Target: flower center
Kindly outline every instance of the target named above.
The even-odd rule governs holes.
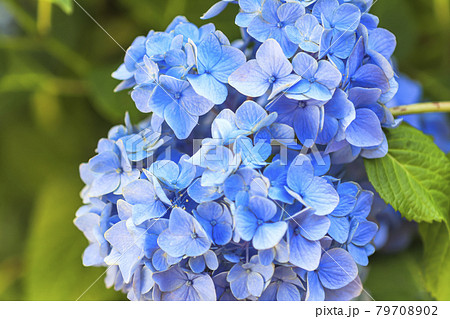
[[[296,228],[294,232],[295,235],[299,235],[300,233],[300,229],[298,228]]]
[[[278,22],[277,24],[277,28],[283,28],[284,27],[284,23],[282,22]]]
[[[270,84],[271,83],[274,83],[276,80],[277,79],[273,76],[272,75],[269,79]]]
[[[217,221],[213,219],[213,220],[210,221],[210,223],[213,227],[214,226],[217,224]]]
[[[257,222],[258,225],[261,225],[265,222],[261,219],[258,219]]]
[[[176,92],[174,95],[175,100],[176,99],[180,99],[181,95],[181,93],[180,92]]]
[[[305,101],[300,101],[298,104],[299,107],[302,108],[306,107],[307,106],[307,102]]]
[[[194,239],[198,238],[198,235],[196,233],[192,233],[191,236],[192,239]]]
[[[186,286],[192,286],[193,285],[193,281],[192,280],[188,280],[187,282],[186,280]]]

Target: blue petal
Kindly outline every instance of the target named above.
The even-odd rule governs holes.
[[[251,23],[258,15],[258,13],[256,12],[247,13],[245,12],[239,12],[236,16],[235,20],[235,24],[240,27],[245,28],[249,27]]]
[[[316,210],[315,214],[320,215],[326,215],[331,213],[335,209],[339,202],[339,197],[336,191],[331,185],[327,183],[325,179],[319,177],[315,177],[310,185],[303,195],[303,200],[310,206]]]
[[[298,289],[295,285],[288,283],[281,283],[278,289],[277,296],[277,300],[280,301],[301,301],[301,297],[300,293]]]
[[[384,138],[384,135],[378,118],[374,112],[368,109],[356,109],[356,118],[348,127],[346,131],[346,138],[349,143],[355,146],[360,147],[367,147],[376,146],[382,143]]]
[[[344,217],[336,217],[329,215],[328,217],[330,220],[331,224],[328,233],[333,239],[342,244],[346,242],[348,237],[350,226],[349,221]]]
[[[362,266],[367,266],[369,262],[368,257],[366,251],[364,247],[357,246],[352,244],[349,244],[348,247],[348,251],[351,255],[356,263]]]
[[[190,236],[194,231],[194,220],[193,216],[188,213],[180,208],[173,208],[170,216],[169,223],[169,228],[172,235],[181,236]]]
[[[266,40],[270,37],[273,30],[274,26],[265,21],[263,17],[259,16],[258,16],[254,19],[253,19],[247,29],[248,34],[255,39],[260,42],[264,42]],[[269,3],[271,1],[266,1],[265,4]]]
[[[158,240],[158,244],[161,248],[163,250],[168,254],[173,257],[181,257],[186,254],[187,246],[192,240],[191,235],[183,236],[173,235],[168,229],[159,235]]]
[[[266,0],[263,5],[262,8],[262,17],[263,19],[271,24],[276,24],[279,20],[278,16],[277,11],[281,4],[279,1],[275,0]]]
[[[278,42],[273,39],[269,39],[262,44],[256,53],[256,59],[261,68],[270,76],[273,76],[277,78],[281,78],[291,74],[292,70],[292,66],[289,61],[285,56],[282,49],[278,43]]]
[[[260,250],[272,248],[278,244],[285,234],[287,229],[287,224],[283,221],[273,223],[265,223],[257,228],[252,241],[254,248]]]
[[[218,198],[222,197],[222,193],[221,195],[216,187],[205,187],[201,185],[201,179],[197,179],[189,186],[188,190],[188,194],[192,199],[198,203],[200,203],[218,199]]]
[[[190,134],[194,128],[197,124],[198,120],[198,116],[190,114],[182,105],[176,103],[172,103],[167,105],[164,111],[164,117],[168,125],[171,127],[178,139],[186,139]]]
[[[138,204],[133,206],[132,215],[133,221],[136,225],[140,225],[141,224],[145,221],[154,218],[159,218],[163,216],[167,211],[167,210],[163,204],[159,201],[155,201],[154,203],[147,205]]]
[[[205,269],[205,261],[203,256],[200,256],[196,257],[191,257],[189,260],[189,266],[194,273],[200,273],[204,271]]]
[[[342,76],[339,70],[329,62],[324,60],[320,61],[319,60],[318,66],[317,73],[316,71],[315,77],[317,82],[325,86],[329,89],[335,89],[339,84],[341,82]]]
[[[233,175],[229,177],[228,177],[224,184],[224,193],[226,197],[234,201],[236,197],[237,194],[245,188],[245,185],[243,179],[238,175]]]
[[[312,214],[301,223],[301,232],[302,236],[309,240],[314,241],[322,239],[326,235],[328,231],[330,226],[330,220],[326,217]]]
[[[113,172],[102,175],[94,180],[89,190],[89,196],[93,197],[97,197],[108,194],[118,189],[120,185],[121,180],[120,175],[115,172]]]
[[[382,93],[380,89],[374,88],[366,88],[356,87],[349,90],[348,95],[349,100],[353,103],[356,108],[365,107],[372,107],[370,106],[376,104],[379,99]]]
[[[305,300],[308,301],[324,301],[325,297],[325,293],[321,283],[318,276],[315,272],[308,272],[307,275],[307,290]]]
[[[185,284],[187,278],[184,272],[179,268],[179,267],[175,266],[164,272],[154,273],[153,275],[153,279],[159,287],[162,292],[168,292],[173,291]]]
[[[345,286],[355,279],[358,273],[357,267],[351,256],[348,252],[340,248],[336,248],[326,251],[322,257],[318,271],[318,275],[322,284],[325,288],[332,289],[337,289],[341,288]]]
[[[231,74],[228,80],[229,84],[241,93],[247,96],[254,97],[258,97],[264,95],[270,87],[269,76],[260,66],[256,60],[250,60],[235,71]]]
[[[348,301],[359,296],[361,293],[363,289],[361,281],[359,277],[357,276],[351,283],[344,287],[336,290],[333,290],[325,289],[326,300],[329,301]]]
[[[308,105],[295,111],[294,118],[294,128],[297,135],[301,143],[308,147],[312,147],[314,144],[318,135],[320,123],[320,111],[318,106],[312,105]]]
[[[167,253],[165,253],[162,249],[158,249],[152,256],[152,266],[158,271],[163,271],[167,270],[169,266],[167,260]]]
[[[383,55],[386,59],[390,59],[395,49],[396,45],[396,39],[394,34],[387,30],[382,28],[377,28],[370,31],[369,36],[368,46],[370,50],[373,50]]]
[[[126,64],[122,64],[116,71],[112,73],[112,77],[115,79],[120,80],[126,80],[131,78],[132,76],[133,78],[133,73],[128,71],[125,65]]]
[[[263,250],[259,250],[258,253],[259,259],[261,264],[266,266],[271,264],[273,261],[275,257],[275,254],[274,249],[270,248],[270,249]]]
[[[274,217],[277,211],[277,210],[276,206],[274,202],[266,198],[259,196],[253,196],[250,198],[249,207],[250,209],[256,217],[257,218],[262,220],[263,221],[268,221]]]
[[[267,117],[267,113],[260,105],[253,101],[246,101],[237,109],[236,114],[236,124],[240,129],[245,130],[251,132],[254,128],[256,126]]]
[[[150,113],[151,111],[148,104],[149,104],[150,98],[152,96],[155,86],[144,86],[142,87],[138,87],[134,89],[131,93],[131,97],[136,105],[137,109],[143,113]]]
[[[247,280],[247,288],[250,294],[256,297],[259,297],[263,291],[264,287],[264,280],[262,276],[258,273],[256,272],[252,272],[248,275]]]
[[[157,115],[162,118],[164,118],[164,110],[167,105],[174,104],[176,105],[176,103],[172,97],[168,94],[168,91],[161,86],[156,86],[151,95],[148,101],[147,107],[145,109],[146,112],[153,112]]]
[[[232,73],[246,62],[246,58],[243,52],[236,48],[229,46],[222,46],[222,56],[220,60],[213,68],[211,74],[219,81],[223,83],[228,83],[228,79]]]
[[[89,162],[89,167],[93,172],[98,173],[105,173],[109,172],[114,171],[118,168],[120,168],[120,162],[118,157],[115,152],[110,151],[106,151],[108,152],[103,152],[99,154],[92,158]]]
[[[218,224],[213,228],[212,232],[212,236],[214,241],[217,245],[225,245],[231,241],[232,236],[233,232],[232,229],[231,224]]]
[[[192,86],[188,86],[187,88],[183,90],[182,94],[182,98],[180,99],[180,103],[183,108],[187,111],[187,113],[191,114],[195,116],[201,116],[209,112],[214,105],[214,103],[204,97],[196,93]]]
[[[282,5],[277,9],[277,13],[279,20],[285,23],[286,24],[294,24],[298,18],[299,18],[305,14],[305,10],[304,6],[298,3],[294,2],[289,2]]]
[[[358,87],[373,88],[377,88],[381,89],[384,94],[390,89],[389,81],[385,74],[381,68],[373,64],[365,64],[359,68],[351,78],[352,84],[353,86]]]
[[[162,32],[158,32],[147,39],[146,44],[146,52],[149,57],[154,57],[157,59],[161,59],[160,55],[161,56],[164,55],[166,52],[170,50],[170,46],[174,35]]]
[[[306,92],[303,94],[311,99],[313,99],[321,101],[327,101],[331,99],[332,97],[333,91],[329,89],[324,85],[321,84],[317,82],[313,82],[315,83],[311,83],[310,89]]]
[[[199,224],[196,228],[196,229],[198,236],[196,239],[190,241],[187,246],[186,249],[186,255],[189,256],[199,256],[203,254],[208,251],[211,246],[211,243],[207,237],[206,233],[204,231]],[[201,231],[197,228],[200,227]]]
[[[199,75],[195,75],[191,74],[187,77],[192,86],[197,93],[213,102],[214,104],[219,105],[225,101],[228,94],[228,91],[225,85],[219,82],[213,75],[206,73]]]
[[[239,279],[231,282],[230,287],[233,294],[237,299],[243,299],[247,298],[250,294],[248,290],[247,282],[246,278],[241,278]]]
[[[321,254],[321,246],[319,242],[314,241],[310,241],[306,239],[301,235],[297,235],[292,237],[290,241],[290,256],[289,261],[293,264],[301,268],[310,271],[316,270],[319,265]]]
[[[155,193],[153,185],[149,181],[145,180],[137,180],[124,187],[123,192],[124,197],[127,202],[133,205],[136,204],[152,204],[155,200]]]
[[[326,19],[330,21],[332,18],[333,14],[335,11],[339,6],[339,2],[336,0],[318,0],[315,4],[312,12],[316,18],[321,22],[321,18],[323,15]]]
[[[361,65],[365,54],[365,47],[363,37],[361,36],[358,40],[353,50],[348,59],[346,67],[346,77],[348,78],[352,77]]]
[[[362,191],[359,195],[353,212],[352,212],[351,216],[365,218],[369,215],[371,209],[374,196],[373,192],[367,191]]]
[[[336,9],[332,23],[337,30],[346,31],[350,31],[352,32],[356,30],[359,24],[361,15],[359,8],[352,4],[344,3]]]
[[[205,260],[205,262],[207,266],[210,270],[216,270],[219,266],[218,259],[216,255],[213,251],[209,250],[203,256]]]
[[[298,155],[292,163],[289,168],[287,175],[287,184],[291,189],[299,194],[303,194],[304,192],[309,186],[313,180],[314,176],[314,169],[311,162],[307,156],[303,155]]]
[[[202,65],[198,67],[204,71],[211,71],[214,66],[219,62],[222,56],[222,47],[217,36],[213,33],[211,33],[202,41],[198,47],[198,59],[201,64]]]
[[[274,301],[278,300],[276,298],[278,289],[278,285],[276,283],[272,282],[263,292],[261,296],[258,299],[258,301]]]
[[[319,133],[317,137],[316,142],[318,144],[326,145],[327,144],[335,137],[337,133],[339,128],[339,124],[338,120],[325,114],[322,130]]]
[[[216,3],[205,13],[204,12],[203,16],[200,18],[204,20],[213,18],[220,14],[227,6],[229,2],[227,1],[220,1]]]
[[[359,246],[364,246],[370,242],[374,237],[375,236],[378,229],[378,226],[374,223],[369,221],[365,221],[360,223],[359,224],[357,230],[354,236],[353,235],[352,243]]]
[[[296,55],[293,60],[292,63],[293,68],[295,72],[303,78],[308,79],[312,79],[317,71],[318,67],[318,64],[316,60],[311,56],[303,52],[301,52]]]
[[[253,213],[246,209],[238,206],[236,213],[236,230],[244,240],[249,241],[252,239],[256,231],[258,225],[256,216]]]
[[[194,279],[193,280],[193,288],[197,293],[200,299],[198,300],[207,301],[216,301],[216,293],[213,280],[212,280],[210,276],[206,274],[198,276]]]

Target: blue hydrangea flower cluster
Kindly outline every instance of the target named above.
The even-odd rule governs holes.
[[[108,266],[106,285],[125,292],[130,300],[349,300],[360,295],[363,288],[357,268],[368,265],[378,227],[368,216],[372,206],[373,193],[362,189],[357,183],[328,175],[333,166],[352,162],[359,156],[372,158],[385,156],[388,146],[382,128],[393,128],[398,125],[385,105],[395,94],[398,87],[391,60],[396,38],[388,31],[378,27],[378,19],[367,12],[373,1],[349,0],[229,0],[216,3],[203,17],[210,18],[220,13],[227,5],[236,4],[240,7],[235,23],[242,29],[242,38],[232,43],[210,23],[199,28],[182,17],[177,17],[164,32],[150,31],[147,36],[138,37],[127,51],[124,62],[112,76],[122,81],[116,90],[131,89],[131,96],[140,112],[149,113],[149,118],[134,126],[126,115],[125,124],[113,127],[106,138],[100,140],[94,157],[80,167],[80,174],[86,185],[81,194],[84,204],[77,213],[75,223],[90,242],[82,258],[85,266]]]

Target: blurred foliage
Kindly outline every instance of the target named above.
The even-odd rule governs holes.
[[[149,29],[162,30],[177,15],[185,15],[194,23],[203,24],[199,18],[216,0],[114,0],[78,1],[116,41],[107,36],[74,2],[67,0],[0,0],[0,242],[0,300],[46,300],[51,299],[72,300],[78,298],[105,269],[83,268],[80,257],[88,242],[72,223],[76,209],[82,203],[77,194],[83,185],[78,176],[78,164],[92,157],[98,138],[105,136],[110,126],[123,122],[124,111],[129,111],[134,121],[142,117],[136,111],[127,93],[112,93],[117,82],[109,77],[123,59],[124,53],[115,41],[125,49],[136,36],[146,34]],[[400,70],[423,84],[426,97],[431,100],[450,100],[450,65],[449,0],[379,0],[372,11],[380,17],[380,25],[394,32],[398,38],[397,60]],[[377,299],[427,299],[427,295],[422,293],[418,262],[420,258],[417,245],[401,255],[383,255],[379,253],[372,257],[366,288]],[[212,21],[233,40],[239,36],[239,29],[233,24],[236,7],[230,5],[224,13]],[[104,288],[103,277],[81,299],[116,299],[125,297]]]
[[[42,186],[38,195],[30,225],[29,236],[25,257],[25,298],[29,300],[75,300],[79,298],[83,300],[123,299],[123,294],[110,290],[106,290],[102,283],[104,268],[85,268],[80,262],[80,252],[86,247],[87,239],[81,238],[80,233],[73,225],[73,213],[79,205],[79,201],[72,195],[78,192],[77,186],[64,176],[52,176]],[[96,279],[101,283],[96,285]],[[57,264],[57,271],[54,270]]]
[[[437,300],[450,300],[450,271],[450,244],[448,227],[447,227],[442,223],[435,223],[431,224],[421,224],[419,228],[424,245],[424,276],[426,280],[426,287]]]
[[[387,255],[382,255],[378,254],[372,257],[368,269],[368,275],[367,279],[364,283],[364,289],[376,300],[422,301],[431,299],[425,288],[424,279],[421,272],[421,259],[422,251],[419,247],[415,247],[404,252]]]

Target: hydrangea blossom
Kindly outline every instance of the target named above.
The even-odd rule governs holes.
[[[235,22],[242,30],[243,38],[232,43],[210,23],[199,28],[182,17],[176,17],[164,32],[153,31],[134,40],[127,52],[123,63],[113,75],[120,83],[116,90],[131,89],[131,97],[141,113],[150,113],[150,117],[137,125],[132,125],[128,115],[124,124],[112,128],[106,138],[100,140],[94,158],[80,166],[80,174],[86,185],[81,194],[84,206],[76,213],[75,224],[85,235],[90,243],[83,256],[85,266],[108,266],[106,285],[124,292],[132,300],[347,300],[357,297],[363,291],[357,265],[366,266],[374,249],[372,242],[379,227],[368,219],[374,195],[354,182],[337,178],[343,176],[340,164],[353,162],[358,156],[372,158],[385,156],[388,146],[383,129],[394,129],[398,125],[385,105],[395,94],[398,87],[391,59],[395,46],[395,36],[378,26],[378,18],[368,13],[372,1],[314,0],[221,0],[202,16],[207,19],[218,15],[228,5],[236,4],[240,7]]]

